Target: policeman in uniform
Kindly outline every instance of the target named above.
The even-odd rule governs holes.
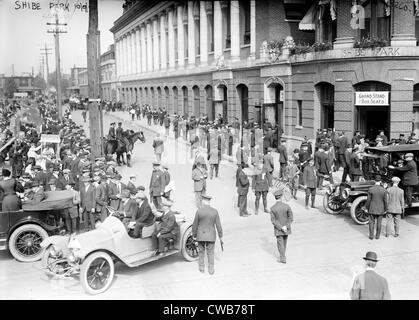
[[[193,237],[198,243],[199,265],[199,271],[203,273],[205,272],[205,250],[208,257],[208,271],[210,275],[214,274],[214,250],[216,238],[216,227],[221,244],[222,243],[223,231],[221,225],[220,218],[217,210],[210,206],[211,196],[204,194],[202,197],[202,207],[197,210],[194,220],[192,228]]]
[[[109,140],[115,140],[116,138],[115,123],[116,122],[112,122],[110,125],[112,126],[109,128],[108,137]]]
[[[271,221],[274,226],[274,233],[277,239],[277,246],[280,256],[279,262],[286,264],[286,257],[285,255],[288,235],[291,234],[291,224],[293,221],[293,214],[291,209],[289,205],[282,202],[283,189],[279,189],[273,193],[276,201],[275,205],[271,207],[270,214],[271,212]]]

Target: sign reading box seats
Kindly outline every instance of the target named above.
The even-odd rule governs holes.
[[[389,92],[387,91],[368,91],[364,92],[355,92],[355,105],[358,106],[388,106],[389,104]]]

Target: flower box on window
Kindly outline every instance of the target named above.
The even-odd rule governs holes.
[[[384,39],[376,38],[363,38],[359,41],[358,41],[354,44],[354,48],[369,48],[384,47],[389,45],[389,41]]]

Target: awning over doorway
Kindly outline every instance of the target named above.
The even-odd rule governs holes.
[[[315,7],[315,3],[313,3],[299,24],[299,30],[315,30],[315,24],[316,26],[315,19],[316,12]]]

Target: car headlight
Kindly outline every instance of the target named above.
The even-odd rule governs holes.
[[[337,186],[334,192],[335,195],[339,195],[340,193],[340,186]]]
[[[347,199],[349,198],[350,194],[350,190],[349,188],[345,188],[342,192],[342,198]]]
[[[329,185],[328,187],[327,185],[326,194],[330,194],[329,195],[333,193],[333,185]]]
[[[68,244],[68,248],[72,250],[79,250],[81,249],[81,245],[77,238],[73,237],[74,238],[71,238]]]

